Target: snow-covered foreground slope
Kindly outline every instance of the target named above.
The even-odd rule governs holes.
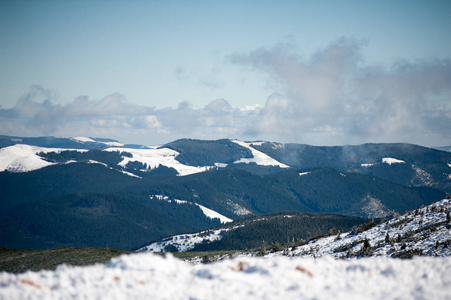
[[[84,267],[75,267],[61,266],[55,271],[29,272],[17,275],[6,273],[0,273],[0,298],[5,299],[223,299],[231,300],[236,299],[451,299],[449,270],[451,269],[451,258],[417,257],[411,260],[376,258],[346,261],[329,258],[290,258],[284,257],[260,258],[240,257],[211,264],[192,265],[170,256],[162,257],[151,253],[123,256],[113,259],[109,264]]]
[[[445,199],[431,205],[403,215],[369,229],[356,229],[356,233],[348,233],[314,240],[303,246],[288,248],[260,257],[254,251],[231,254],[235,258],[227,258],[223,254],[220,260],[210,264],[199,264],[200,259],[194,259],[195,265],[169,255],[164,257],[151,253],[130,254],[113,259],[109,264],[84,267],[61,266],[55,271],[29,272],[17,275],[0,272],[0,299],[198,299],[409,299],[451,299],[449,271],[451,267],[451,239],[450,216],[451,200]],[[210,236],[197,234],[169,238],[170,242],[189,247],[191,242],[198,242]],[[409,252],[416,255],[411,259],[401,259],[386,256],[406,257]],[[211,233],[211,238],[220,238],[219,230]],[[368,245],[363,254],[366,239]]]
[[[365,225],[358,228],[353,232],[317,239],[295,249],[286,249],[285,254],[291,256],[309,256],[318,257],[328,255],[338,258],[342,258],[358,256],[379,256],[408,257],[414,255],[443,256],[451,256],[451,222],[450,218],[451,204],[451,199],[445,199],[441,201],[394,218],[386,222],[366,230]]]

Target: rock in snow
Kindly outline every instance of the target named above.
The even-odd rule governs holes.
[[[205,265],[201,264],[193,265],[168,255],[164,257],[150,253],[119,256],[108,264],[83,267],[60,266],[56,271],[29,272],[17,275],[6,273],[0,273],[0,298],[5,299],[225,299],[229,300],[238,299],[450,299],[451,278],[449,272],[451,265],[451,257],[416,257],[411,260],[404,260],[382,257],[345,261],[325,257],[320,259],[306,258],[291,258],[279,256],[270,258],[240,257]]]

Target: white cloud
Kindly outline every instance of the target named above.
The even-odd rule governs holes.
[[[69,136],[86,136],[115,138],[125,142],[151,144],[165,143],[183,137],[209,139],[242,137],[241,133],[246,126],[250,116],[254,115],[250,109],[244,110],[233,107],[224,99],[218,99],[201,108],[195,108],[186,102],[181,102],[177,108],[157,109],[153,107],[139,106],[128,103],[121,94],[112,94],[100,100],[91,100],[87,97],[79,97],[66,105],[53,104],[54,99],[46,97],[50,92],[41,87],[33,86],[27,94],[11,109],[0,109],[0,134],[33,136],[44,135]]]
[[[309,58],[302,57],[292,45],[284,44],[268,49],[262,48],[246,54],[237,54],[230,57],[231,62],[268,74],[269,81],[266,85],[274,88],[274,92],[268,97],[264,106],[245,104],[241,107],[233,107],[226,99],[217,99],[200,108],[193,107],[187,102],[182,102],[175,108],[160,109],[148,106],[138,106],[128,102],[121,94],[113,94],[99,100],[92,100],[85,96],[79,97],[66,104],[56,104],[54,93],[39,86],[32,86],[27,94],[18,101],[15,107],[8,109],[0,108],[0,134],[32,136],[43,135],[108,137],[115,138],[127,143],[159,144],[186,137],[204,139],[237,138],[244,140],[265,140],[314,144],[318,145],[351,144],[370,142],[408,142],[433,146],[449,145],[451,138],[451,61],[447,59],[435,59],[411,61],[398,61],[390,67],[365,65],[362,53],[365,42],[343,38],[318,51]],[[175,74],[184,75],[180,67]]]
[[[448,143],[451,139],[451,120],[449,116],[451,109],[451,63],[449,59],[420,60],[415,62],[399,61],[389,68],[378,66],[365,66],[361,53],[364,42],[342,38],[329,46],[316,52],[310,59],[304,59],[294,52],[294,47],[288,44],[279,45],[271,49],[259,49],[251,53],[231,56],[230,59],[233,63],[250,66],[254,69],[269,73],[272,82],[268,85],[278,86],[277,92],[268,97],[266,104],[259,117],[249,128],[248,133],[269,139],[326,145],[335,144],[373,142],[408,142],[433,145]]]

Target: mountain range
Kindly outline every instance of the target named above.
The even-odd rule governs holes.
[[[125,145],[115,140],[83,137],[69,138],[42,137],[34,138],[0,136],[0,246],[16,248],[46,248],[64,246],[110,247],[130,250],[171,235],[192,233],[214,227],[226,222],[256,215],[288,212],[314,214],[339,214],[350,217],[376,218],[387,217],[433,203],[443,198],[451,189],[451,152],[408,144],[367,144],[355,146],[322,147],[299,144],[284,144],[260,141],[248,142],[226,139],[211,141],[183,139],[159,146],[150,146],[135,144]]]

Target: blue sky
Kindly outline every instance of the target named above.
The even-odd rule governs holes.
[[[317,144],[352,144],[368,142],[408,142],[432,146],[451,144],[451,73],[450,69],[451,47],[451,1],[99,1],[18,1],[2,0],[0,6],[0,134],[73,136],[84,135],[117,138],[127,142],[154,144],[185,137],[214,139],[218,138],[267,139],[275,141]]]

